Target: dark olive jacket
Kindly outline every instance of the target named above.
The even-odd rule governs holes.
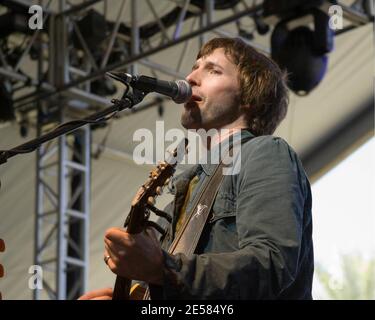
[[[241,164],[239,174],[225,175],[213,205],[211,214],[200,239],[195,254],[189,258],[183,254],[171,255],[164,249],[165,265],[163,287],[150,286],[152,296],[167,299],[312,299],[311,293],[314,264],[313,255],[311,206],[312,202],[310,185],[298,156],[283,139],[271,136],[254,137],[249,131],[242,131],[242,142],[241,156],[237,159]],[[178,215],[183,203],[189,181],[195,174],[199,174],[200,180],[191,197],[186,212],[188,213],[205,179],[212,174],[215,164],[197,165],[174,178],[172,184],[172,191],[175,195],[175,199],[168,209],[173,215],[173,222],[170,227],[169,234],[164,247],[168,247],[172,241]]]

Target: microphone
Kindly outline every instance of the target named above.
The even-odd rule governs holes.
[[[174,102],[178,104],[187,102],[191,98],[192,94],[192,90],[190,85],[187,81],[183,80],[171,81],[158,80],[158,79],[142,75],[138,76],[134,76],[123,72],[107,72],[106,74],[110,77],[145,93],[156,92],[160,94],[168,96],[172,98]]]

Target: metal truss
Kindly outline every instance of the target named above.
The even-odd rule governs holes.
[[[215,9],[213,0],[204,0],[204,6],[200,8],[191,4],[189,0],[170,2],[180,9],[176,21],[173,25],[166,26],[161,15],[156,8],[160,1],[142,0],[121,0],[121,5],[115,20],[112,24],[113,28],[110,32],[105,51],[101,52],[101,59],[94,59],[94,54],[82,35],[75,18],[85,9],[101,1],[87,1],[61,12],[45,15],[45,20],[57,20],[63,17],[68,19],[70,27],[79,40],[81,49],[87,63],[79,66],[71,64],[67,66],[69,80],[57,86],[45,81],[41,82],[38,87],[31,93],[17,95],[14,108],[23,114],[35,109],[35,102],[52,98],[58,94],[62,94],[70,100],[80,101],[87,106],[97,106],[102,107],[109,104],[109,100],[90,91],[82,89],[88,86],[96,79],[102,79],[106,72],[115,69],[124,69],[132,73],[137,73],[137,64],[143,65],[153,72],[160,72],[174,78],[184,78],[181,66],[187,51],[186,46],[189,40],[198,37],[204,42],[204,34],[210,31],[227,36],[237,36],[219,28],[231,23],[238,23],[239,19],[248,17],[261,9],[261,5],[252,5],[256,1],[247,1],[251,4],[246,5],[246,1],[238,1],[236,5],[237,9],[227,10],[228,14],[226,18],[215,21],[214,16]],[[152,14],[159,32],[148,39],[140,33],[144,29],[139,22],[139,9],[143,1]],[[170,65],[162,65],[149,59],[152,55],[174,47],[184,42],[175,68]],[[0,74],[6,75],[35,87],[36,81],[26,77],[15,70],[0,68]],[[124,53],[122,61],[108,64],[111,54],[119,50],[117,46],[121,46]],[[123,34],[124,27],[122,22],[125,17],[125,10],[130,8],[130,34]],[[37,37],[32,37],[26,50],[31,47]],[[51,45],[51,39],[44,41],[44,47]],[[48,57],[49,64],[54,57]],[[70,52],[78,51],[73,48]]]
[[[58,94],[62,94],[70,100],[80,101],[82,106],[97,106],[102,107],[109,104],[109,100],[104,97],[81,88],[89,86],[94,80],[103,79],[106,72],[116,69],[124,69],[132,73],[137,73],[137,64],[143,65],[153,72],[160,72],[174,78],[182,78],[181,64],[187,51],[188,41],[198,37],[203,43],[208,32],[224,36],[239,36],[221,27],[231,24],[241,25],[242,21],[248,19],[247,24],[251,23],[251,16],[262,16],[262,1],[243,0],[234,2],[232,8],[225,10],[226,14],[224,18],[215,19],[215,0],[209,0],[199,1],[204,5],[198,6],[193,4],[192,0],[173,1],[169,0],[163,0],[176,6],[176,20],[171,24],[162,14],[158,13],[157,8],[163,2],[152,0],[121,0],[121,4],[115,19],[111,24],[112,28],[104,49],[100,54],[101,58],[97,59],[91,49],[87,44],[77,24],[77,17],[85,10],[96,4],[103,2],[105,8],[108,0],[86,0],[61,12],[53,13],[50,9],[45,16],[45,20],[53,15],[56,21],[62,17],[68,18],[70,28],[79,40],[82,54],[87,62],[83,65],[68,65],[69,80],[57,86],[47,82],[41,82],[37,89],[35,80],[29,78],[10,68],[0,68],[0,74],[35,86],[34,92],[18,96],[15,100],[15,109],[24,113],[34,109],[36,101],[52,98]],[[176,67],[165,65],[150,60],[150,56],[170,49],[184,42]],[[139,10],[141,6],[151,12],[154,20],[154,28],[158,30],[147,37],[142,33],[146,28],[140,24]],[[347,7],[343,6],[344,10],[344,17],[351,21],[357,26],[369,22],[368,17]],[[121,47],[123,53],[121,61],[109,63],[110,56]],[[265,53],[269,53],[269,49],[243,38],[247,42]],[[25,50],[23,57],[31,47],[36,38],[36,31]],[[263,17],[268,23],[276,23],[277,16]],[[128,10],[130,22],[129,26],[124,26],[123,21]],[[322,7],[325,11],[332,2],[328,1]],[[45,47],[51,43],[51,38],[44,43]],[[71,48],[69,52],[75,52],[78,48]],[[20,67],[22,56],[16,67]],[[49,57],[50,61],[54,57]]]
[[[77,24],[75,17],[91,6],[101,2],[105,3],[109,1],[92,0],[83,2],[61,12],[53,13],[50,9],[45,16],[45,20],[53,15],[57,19],[68,16],[70,25],[80,42],[84,56],[87,60],[85,67],[71,64],[67,67],[70,73],[69,81],[58,86],[54,86],[49,83],[42,82],[32,93],[18,96],[15,100],[15,108],[21,112],[26,112],[35,108],[35,102],[41,100],[53,97],[57,94],[62,93],[70,99],[80,101],[87,106],[104,106],[109,104],[109,100],[87,90],[79,90],[81,86],[88,85],[94,80],[102,79],[106,72],[115,69],[125,69],[133,73],[137,73],[137,63],[147,67],[153,72],[159,72],[177,78],[182,78],[181,63],[187,50],[185,44],[180,53],[179,62],[175,68],[168,65],[161,65],[149,59],[151,55],[167,50],[181,43],[187,44],[189,40],[198,37],[202,43],[207,33],[212,32],[219,35],[230,36],[239,36],[221,28],[226,25],[235,23],[239,25],[243,20],[255,15],[262,16],[262,1],[235,1],[233,6],[225,18],[215,20],[215,0],[200,1],[205,4],[199,7],[191,4],[192,0],[176,1],[167,1],[181,9],[176,10],[177,17],[172,25],[165,25],[165,17],[158,13],[155,7],[162,2],[147,0],[121,0],[121,5],[115,20],[112,24],[112,29],[108,38],[105,51],[101,52],[100,61],[96,61],[93,53],[85,41]],[[35,86],[36,81],[17,72],[22,60],[30,49],[36,38],[37,30],[31,38],[22,56],[14,69],[1,67],[0,74]],[[152,14],[155,21],[154,25],[159,31],[147,38],[140,33],[146,28],[139,24],[139,7],[145,4]],[[368,18],[364,15],[344,6],[344,16],[356,25],[360,25],[368,22]],[[123,46],[124,54],[121,61],[108,64],[111,55],[119,44]],[[130,5],[130,25],[128,34],[124,34],[124,27],[122,22],[125,17],[126,10]],[[267,53],[270,49],[259,46],[255,43],[250,44]],[[277,17],[265,17],[266,22],[275,23]],[[331,3],[327,1],[323,6],[326,10]],[[189,23],[189,19],[198,20],[198,23]],[[50,44],[50,38],[45,44]],[[247,38],[243,40],[250,42]]]
[[[58,141],[41,147],[37,152],[36,205],[35,234],[35,264],[41,267],[43,271],[43,287],[44,291],[34,290],[34,299],[46,298],[55,299],[74,299],[87,290],[89,254],[89,224],[90,212],[89,208],[90,182],[90,155],[88,146],[90,146],[90,131],[87,126],[70,135],[60,137]],[[45,298],[41,292],[45,292],[49,295]]]
[[[242,22],[255,25],[252,19],[253,15],[262,16],[262,1],[250,0],[228,1],[233,7],[219,8],[226,1],[206,0],[202,1],[184,0],[116,0],[120,7],[110,25],[109,34],[101,45],[90,46],[79,25],[80,18],[93,6],[107,20],[108,0],[76,0],[72,6],[67,0],[39,0],[39,4],[44,8],[44,29],[25,35],[20,46],[22,50],[16,62],[9,61],[7,54],[0,46],[0,79],[11,82],[14,89],[14,107],[21,118],[35,117],[38,134],[63,121],[73,114],[83,114],[93,107],[100,108],[109,105],[109,98],[93,92],[94,80],[104,81],[105,72],[116,69],[136,73],[139,66],[147,67],[154,76],[159,72],[173,78],[184,78],[182,65],[188,51],[189,41],[197,37],[202,44],[208,33],[234,37],[239,35],[223,28],[228,25],[233,25],[240,31]],[[59,138],[58,142],[46,145],[38,150],[37,155],[35,242],[35,264],[43,267],[46,272],[43,285],[51,299],[73,299],[86,290],[88,270],[88,240],[90,185],[90,127],[85,127],[70,135]],[[152,60],[152,55],[174,48],[183,43],[174,64],[163,65]],[[36,64],[37,75],[22,72],[27,58],[33,50],[37,52],[38,59],[32,63]],[[349,10],[345,15],[357,25],[369,22],[366,18]],[[151,13],[153,21],[141,25],[140,8],[147,9]],[[1,5],[11,7],[29,6],[24,1],[4,0]],[[167,1],[174,10],[170,15],[157,9],[159,5]],[[252,42],[249,38],[241,38],[266,54],[270,50]],[[146,102],[136,108],[141,110],[152,104]],[[34,299],[41,299],[41,293],[36,289]],[[68,42],[68,37],[77,39],[74,44]],[[276,17],[263,17],[270,21]],[[221,14],[216,18],[219,9]]]
[[[39,265],[44,272],[43,281],[43,286],[50,299],[75,299],[86,291],[88,279],[89,245],[90,200],[91,150],[91,131],[89,126],[85,126],[66,136],[60,136],[58,140],[42,146],[37,152],[37,159],[35,239],[35,265]],[[58,85],[69,80],[69,73],[67,68],[69,64],[67,33],[68,21],[64,16],[54,17],[50,20],[49,36],[51,40],[49,51],[50,58],[48,80],[54,85]],[[54,123],[61,123],[65,120],[66,108],[70,100],[61,96],[56,102],[46,101],[38,103],[38,112],[37,131],[39,136]],[[43,66],[43,57],[39,55],[39,80],[42,76]],[[38,290],[34,290],[34,299],[40,299],[43,293]],[[60,10],[64,10],[66,6],[64,1],[60,1]],[[80,89],[84,93],[88,87]]]

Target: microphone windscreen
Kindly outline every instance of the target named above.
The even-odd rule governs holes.
[[[177,80],[175,82],[178,88],[178,92],[176,96],[173,98],[174,102],[179,104],[182,103],[189,101],[192,95],[192,90],[190,84],[185,80]]]

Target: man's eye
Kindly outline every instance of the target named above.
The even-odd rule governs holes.
[[[220,71],[213,69],[212,70],[211,68],[210,73],[215,74],[220,74]]]

